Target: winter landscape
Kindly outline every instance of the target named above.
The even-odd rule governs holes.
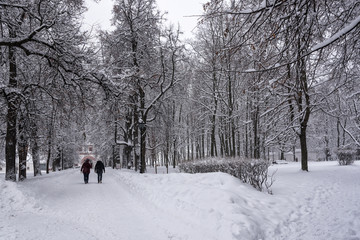
[[[0,240],[64,239],[157,240],[360,240],[360,4],[358,0],[43,0],[0,0]],[[102,183],[96,177],[105,169]],[[94,166],[101,166],[95,174]]]
[[[3,174],[0,175],[0,215],[0,239],[54,239],[58,240],[69,239],[83,240],[96,239],[120,239],[133,240],[144,239],[155,240],[170,239],[229,240],[234,239],[255,240],[301,240],[360,240],[360,161],[350,166],[340,166],[335,162],[309,162],[310,172],[301,172],[299,163],[280,164],[271,166],[269,171],[276,171],[276,179],[272,187],[273,195],[258,191],[227,174],[221,173],[189,174],[174,172],[167,174],[164,168],[160,169],[158,174],[148,173],[142,175],[128,170],[107,168],[102,185],[97,183],[95,174],[91,172],[89,184],[84,184],[79,169],[71,169],[29,179],[21,183],[5,182]]]

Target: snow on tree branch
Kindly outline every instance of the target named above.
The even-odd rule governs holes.
[[[339,31],[331,37],[322,42],[317,44],[311,48],[311,50],[309,54],[313,52],[317,51],[325,47],[326,47],[339,39],[343,36],[347,34],[355,28],[360,24],[360,14],[358,17],[354,19],[351,23]]]

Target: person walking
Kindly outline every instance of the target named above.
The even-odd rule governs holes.
[[[84,177],[84,181],[86,185],[87,184],[89,179],[90,170],[92,167],[92,162],[91,164],[90,159],[86,159],[82,166],[80,171],[83,172]]]
[[[98,160],[95,166],[95,172],[97,173],[98,177],[98,183],[102,183],[102,174],[105,173],[105,168],[103,163],[100,159],[99,162]]]

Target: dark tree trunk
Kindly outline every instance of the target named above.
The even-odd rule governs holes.
[[[241,142],[240,131],[237,131],[237,156],[240,156],[241,154]]]
[[[51,155],[51,150],[52,142],[50,138],[48,141],[48,152],[46,164],[46,173],[49,174],[50,165]]]
[[[138,139],[139,131],[139,124],[138,126],[139,120],[139,116],[138,109],[136,105],[137,94],[136,93],[133,97],[132,95],[134,105],[133,110],[133,115],[134,119],[133,126],[133,135],[132,133],[133,139],[133,149],[134,157],[135,171],[138,171],[139,167],[139,156],[138,152],[137,147],[139,143],[139,137]]]
[[[34,176],[41,175],[40,162],[39,150],[38,141],[38,129],[37,124],[35,119],[32,119],[31,122],[31,152],[33,161],[34,175]]]
[[[301,128],[301,132],[299,138],[300,138],[301,154],[301,169],[304,171],[308,171],[308,153],[307,149],[306,132],[306,126],[302,127]]]
[[[177,167],[176,166],[176,158],[177,154],[176,145],[176,138],[173,142],[173,157],[172,161],[173,159],[172,164],[173,168]]]
[[[54,104],[53,103],[52,110],[52,114],[50,120],[49,118],[48,130],[47,143],[48,151],[46,165],[46,173],[49,174],[50,168],[50,164],[52,152],[52,148],[53,140],[52,142],[53,136],[53,131],[54,121],[56,113],[56,109]]]
[[[235,128],[234,119],[231,119],[231,128],[232,144],[232,149],[231,156],[234,157],[236,156],[236,135]]]
[[[18,96],[13,91],[6,96],[7,98],[8,111],[7,114],[7,125],[5,151],[6,165],[6,169],[5,180],[16,181],[16,153],[17,135],[16,126],[17,122],[18,100]],[[13,47],[9,47],[9,83],[8,85],[11,90],[17,88],[17,68],[16,63],[15,50]],[[13,32],[11,37],[17,37]]]
[[[146,155],[146,137],[147,135],[146,130],[146,126],[140,128],[140,152],[140,173],[145,173],[146,169],[146,163],[145,159]],[[145,124],[144,122],[143,124]]]
[[[341,147],[340,146],[340,119],[338,116],[337,121],[337,148]]]
[[[191,141],[191,159],[193,162],[194,158],[194,144],[192,140]]]
[[[201,133],[201,149],[202,147],[201,151],[201,155],[203,155],[200,157],[204,158],[205,156],[205,131],[203,128],[201,131],[202,135]]]
[[[39,152],[39,148],[37,139],[33,139],[32,142],[31,150],[32,150],[33,165],[34,171],[34,176],[42,175],[41,174],[40,161]]]
[[[304,171],[308,171],[308,161],[307,142],[306,135],[307,127],[311,111],[310,104],[309,86],[307,74],[306,61],[307,63],[306,57],[304,57],[304,53],[308,52],[309,48],[309,39],[311,36],[311,30],[314,18],[309,16],[311,9],[311,5],[316,3],[310,0],[308,5],[304,6],[305,15],[301,18],[298,16],[296,16],[296,23],[298,23],[296,34],[297,42],[296,46],[297,50],[297,61],[295,65],[296,69],[296,83],[295,87],[297,90],[295,91],[297,96],[295,96],[296,101],[298,108],[298,112],[300,115],[299,121],[300,128],[299,139],[300,137],[301,155],[301,169]],[[308,34],[304,34],[306,30]]]
[[[230,149],[229,142],[230,144],[229,133],[226,128],[226,124],[224,127],[224,142],[225,150],[224,148],[225,154],[225,156],[229,156],[230,155],[229,153]]]
[[[224,146],[225,146],[224,137],[222,133],[219,133],[220,145],[220,156],[223,157],[225,153]]]
[[[25,122],[26,122],[25,118],[24,113],[21,113],[19,119],[18,129],[19,129],[18,151],[19,165],[19,173],[18,177],[19,181],[22,181],[26,179],[26,164],[28,149],[28,138],[27,136]]]
[[[255,159],[259,159],[260,157],[260,143],[258,133],[258,123],[259,107],[257,106],[256,106],[253,115],[254,113],[253,117],[252,122],[253,120],[253,132],[254,146],[253,151],[254,149],[253,155]]]
[[[281,148],[280,156],[280,160],[285,160],[284,153],[284,152]]]
[[[195,151],[196,155],[195,153],[195,159],[199,159],[200,157],[200,153],[199,142],[199,138],[196,138],[195,145]]]
[[[167,171],[168,174],[169,163],[169,159],[168,155],[169,151],[169,144],[167,141],[166,147],[166,151],[164,152],[165,164]]]
[[[127,144],[130,140],[132,143],[133,138],[133,135],[131,130],[132,122],[132,116],[130,108],[129,109],[128,107],[126,116],[125,118],[125,122],[124,140]],[[125,155],[126,163],[125,162],[126,166],[125,167],[129,169],[133,166],[133,163],[131,159],[131,154],[133,147],[134,146],[126,145],[123,150],[123,154]]]
[[[16,96],[10,96],[9,99],[8,107],[7,120],[7,125],[5,154],[6,160],[6,171],[5,180],[16,181],[16,146],[17,142],[16,125],[17,108],[16,103],[12,102],[16,100]]]
[[[216,141],[216,119],[218,104],[218,100],[216,92],[217,92],[217,81],[215,68],[213,68],[213,74],[212,72],[213,82],[212,88],[213,94],[213,102],[214,106],[213,112],[211,118],[211,136],[210,143],[211,141],[210,152],[210,156],[212,157],[217,156]]]
[[[191,160],[190,159],[190,146],[191,142],[190,137],[189,128],[187,128],[187,161]],[[186,125],[189,126],[189,123]]]
[[[245,133],[245,137],[244,152],[245,158],[249,158],[249,135],[248,124],[245,124],[245,130],[244,128]],[[249,100],[247,95],[246,110],[246,114],[245,118],[247,122],[249,119]]]
[[[210,152],[210,156],[212,157],[217,156],[216,141],[216,114],[216,109],[215,111],[211,118],[212,118],[211,123],[211,134],[210,138],[211,138],[210,142],[211,142]]]
[[[299,139],[300,137],[301,155],[301,169],[305,171],[308,171],[308,162],[307,141],[306,136],[307,126],[309,119],[311,111],[310,106],[310,97],[308,91],[308,86],[306,73],[306,69],[305,60],[301,58],[300,72],[301,92],[298,100],[299,108],[299,112],[303,112],[303,114],[300,120],[300,132]],[[304,98],[305,102],[303,107],[302,103],[302,95],[304,95]]]

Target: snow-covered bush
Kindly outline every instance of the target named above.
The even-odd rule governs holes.
[[[339,149],[337,152],[338,161],[340,165],[350,165],[354,163],[355,157],[357,152],[356,151],[356,150],[345,148],[343,149]]]
[[[245,183],[249,184],[261,192],[265,188],[270,192],[270,188],[273,182],[273,175],[271,176],[268,175],[268,168],[270,164],[267,160],[238,159],[233,159],[229,160],[219,159],[209,159],[198,161],[186,162],[179,165],[180,172],[191,173],[223,172],[227,173],[239,179]]]

